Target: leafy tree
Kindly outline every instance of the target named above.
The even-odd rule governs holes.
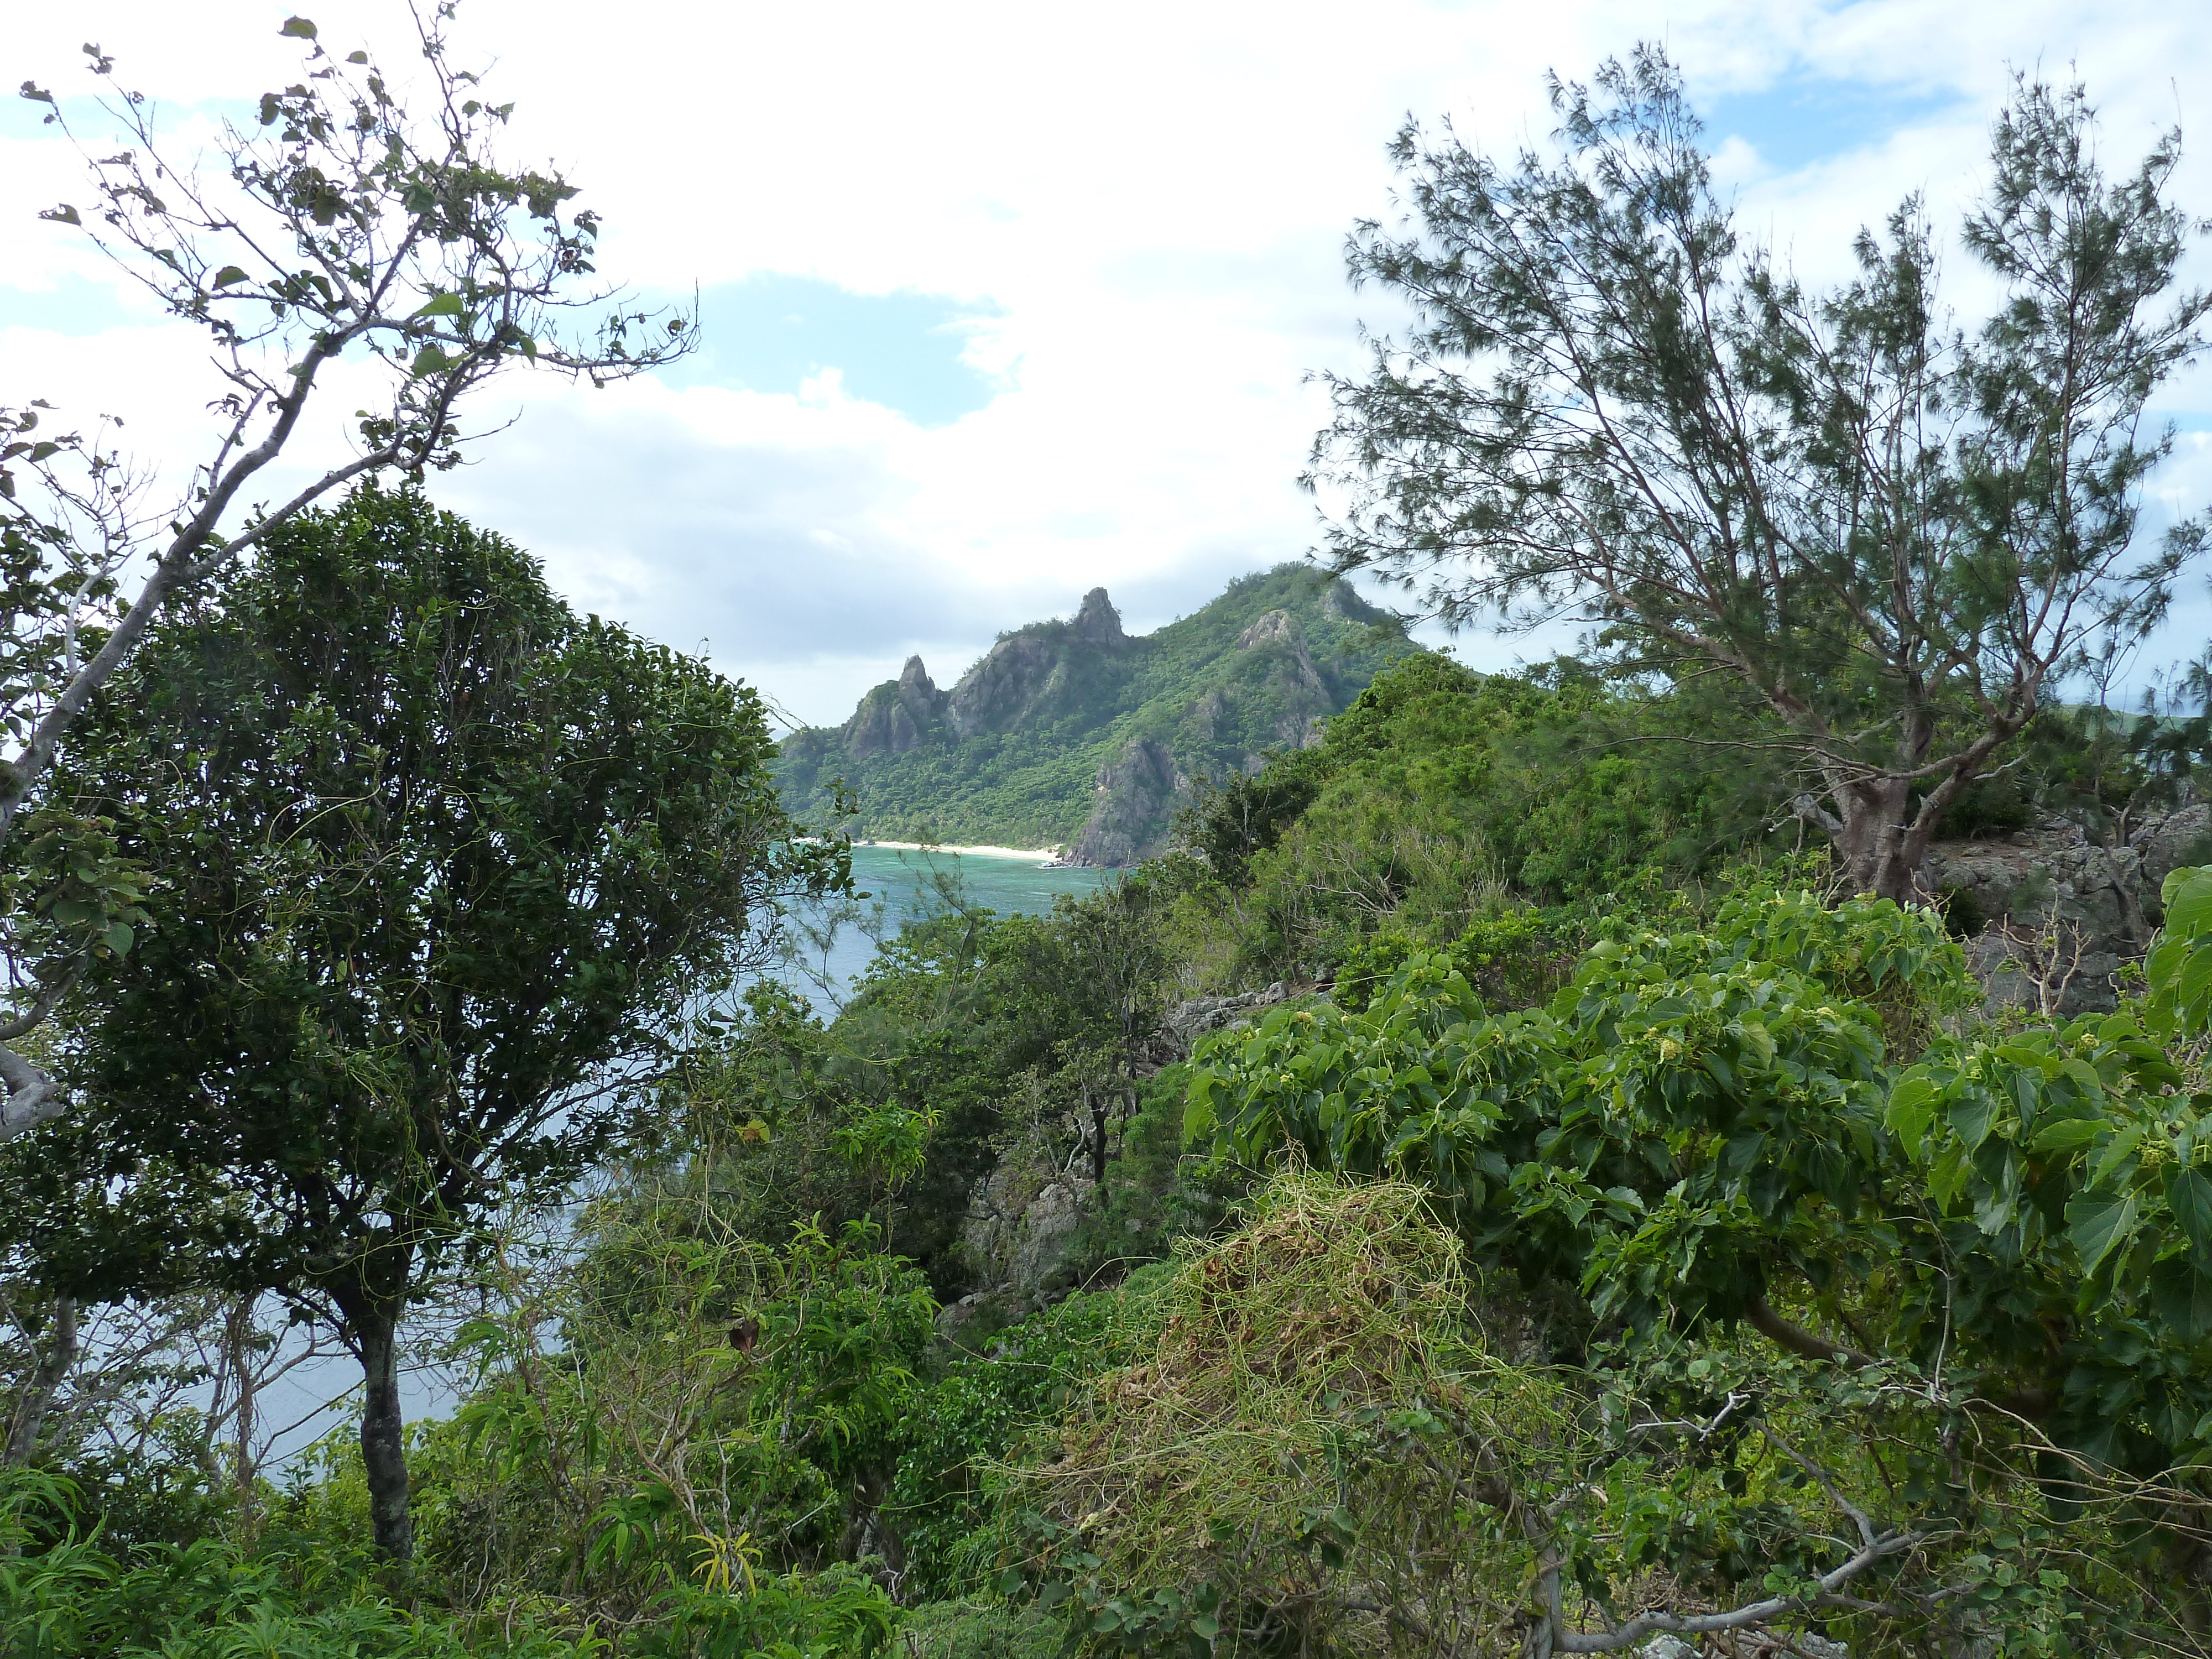
[[[368,1392],[362,1431],[378,1546],[404,1558],[411,1542],[398,1386],[398,1323],[428,1279],[468,1249],[477,1220],[509,1201],[556,1192],[621,1140],[696,1007],[766,957],[775,900],[843,880],[840,851],[794,844],[764,771],[770,743],[758,700],[703,665],[566,610],[526,556],[409,493],[361,488],[335,508],[302,514],[264,539],[258,559],[195,587],[155,633],[117,704],[69,756],[70,800],[98,806],[163,888],[158,921],[132,955],[109,961],[86,987],[90,1014],[71,1056],[87,1110],[37,1143],[29,1234],[58,1280],[108,1292],[185,1279],[273,1290],[333,1323],[361,1359]]]
[[[1408,124],[1393,149],[1411,185],[1412,222],[1400,234],[1364,222],[1351,240],[1350,271],[1410,305],[1418,320],[1403,343],[1382,339],[1366,378],[1334,377],[1335,419],[1316,441],[1313,479],[1348,488],[1352,504],[1331,532],[1336,569],[1385,568],[1457,622],[1492,612],[1512,625],[1579,613],[1637,660],[1734,678],[1818,782],[1800,800],[1863,890],[1905,899],[1944,811],[2094,655],[2140,637],[2165,608],[2175,575],[2207,548],[2204,520],[2179,524],[2154,551],[2138,545],[2142,493],[2173,433],[2143,434],[2147,400],[2199,351],[2210,295],[2172,289],[2196,227],[2166,196],[2180,154],[2171,133],[2125,178],[2105,174],[2087,96],[2023,78],[1993,130],[1991,183],[1960,234],[2002,297],[1977,329],[1952,332],[1939,303],[1937,239],[1916,198],[1854,245],[1860,274],[1832,293],[1809,291],[1742,234],[1712,179],[1677,70],[1649,46],[1583,86],[1553,82],[1557,149],[1503,161]]]
[[[280,33],[301,42],[306,60],[298,82],[260,95],[255,128],[221,127],[211,169],[178,160],[160,134],[143,94],[120,91],[102,103],[107,131],[79,136],[53,93],[27,80],[21,88],[82,155],[94,205],[61,204],[40,216],[76,228],[173,316],[204,331],[221,379],[204,456],[173,495],[120,452],[112,424],[53,432],[43,398],[0,410],[0,714],[9,749],[0,773],[0,836],[40,802],[66,733],[132,654],[174,593],[276,535],[310,506],[356,480],[392,472],[416,480],[460,459],[462,401],[497,374],[523,364],[606,382],[667,361],[689,346],[689,319],[620,312],[611,292],[590,285],[599,222],[562,176],[503,164],[495,140],[513,106],[486,102],[476,74],[452,66],[440,29],[453,12],[451,0],[419,20],[422,100],[412,112],[365,50],[333,55],[307,18],[288,19]],[[135,900],[129,871],[105,869],[93,825],[82,893],[57,904],[52,882],[19,881],[4,947],[20,1012],[0,1025],[0,1141],[59,1113],[66,1099],[45,1069],[11,1044],[42,1021],[90,961],[121,948]],[[358,413],[356,451],[272,507],[252,501],[252,486],[301,431],[327,366],[344,357],[379,375],[385,390]],[[91,74],[112,87],[116,60],[87,45]],[[49,838],[72,827],[50,817],[35,834]]]

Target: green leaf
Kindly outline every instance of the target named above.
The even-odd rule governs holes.
[[[2212,1334],[2212,1279],[2180,1259],[2160,1262],[2151,1276],[2151,1301],[2153,1310],[2185,1341],[2197,1342]]]
[[[2132,1233],[2138,1204],[2134,1194],[2117,1195],[2085,1192],[2075,1196],[2066,1209],[2069,1236],[2081,1259],[2083,1271],[2089,1274]]]
[[[1932,1117],[1933,1105],[1937,1091],[1935,1085],[1925,1077],[1908,1076],[1899,1080],[1892,1092],[1886,1110],[1886,1125],[1904,1142],[1908,1151],[1917,1157],[1922,1142]]]
[[[2144,1137],[2146,1126],[2135,1123],[2119,1131],[2098,1157],[2090,1177],[2091,1185],[2100,1185],[2134,1152]]]
[[[2031,1145],[2034,1151],[2075,1152],[2089,1144],[2106,1126],[2096,1119],[2078,1118],[2063,1120],[2049,1124],[2035,1136]]]
[[[2200,1261],[2212,1267],[2212,1181],[2195,1169],[2179,1169],[2169,1179],[2166,1191],[2167,1205],[2187,1237]]]
[[[1997,1120],[2000,1103],[1987,1095],[1976,1095],[1954,1103],[1948,1111],[1949,1122],[1969,1154],[1978,1150],[1988,1138]]]
[[[82,227],[82,222],[73,204],[63,204],[52,209],[40,211],[37,216],[40,220]]]
[[[33,82],[27,79],[21,85],[18,94],[24,99],[52,105],[56,101],[50,92],[40,88]]]
[[[317,37],[317,26],[309,20],[296,15],[288,19],[280,28],[280,37],[289,37],[313,40]]]
[[[127,954],[134,940],[134,932],[130,925],[118,921],[109,924],[102,932],[101,939],[111,952],[117,956]]]
[[[248,280],[248,272],[235,264],[223,266],[216,275],[211,284],[212,289],[218,290],[233,284]]]
[[[460,316],[464,314],[464,304],[459,295],[448,292],[438,292],[413,315],[416,318],[447,316]]]
[[[363,50],[357,49],[347,55],[345,61],[350,64],[365,65],[369,62],[368,54]]]

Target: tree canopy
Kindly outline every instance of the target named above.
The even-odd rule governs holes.
[[[71,746],[64,775],[72,805],[114,825],[118,844],[160,884],[152,927],[88,981],[70,1069],[88,1101],[83,1121],[43,1148],[32,1173],[52,1205],[54,1271],[95,1290],[204,1283],[275,1291],[329,1318],[361,1354],[371,1389],[363,1441],[379,1486],[378,1540],[404,1554],[407,1535],[398,1437],[392,1336],[403,1310],[489,1212],[570,1182],[619,1143],[698,1006],[769,956],[775,900],[842,880],[836,849],[795,844],[765,772],[771,744],[757,699],[700,664],[566,609],[526,556],[410,493],[365,487],[271,533],[252,567],[231,566],[186,593],[155,632],[119,700]]]
[[[1554,145],[1500,159],[1409,123],[1393,149],[1409,185],[1406,225],[1361,224],[1349,244],[1352,276],[1407,304],[1415,319],[1403,340],[1379,338],[1368,374],[1331,378],[1336,418],[1316,441],[1311,483],[1342,488],[1349,503],[1329,529],[1335,568],[1391,572],[1449,618],[1586,617],[1630,658],[1686,673],[1717,670],[1736,679],[1808,774],[1799,810],[1825,830],[1862,889],[1905,899],[1948,804],[1993,765],[2071,674],[2141,637],[2209,542],[2203,519],[2184,520],[2144,546],[2142,492],[2174,434],[2148,428],[2148,400],[2200,351],[2210,295],[2173,286],[2197,226],[2166,194],[2181,153],[2170,133],[2126,176],[2106,175],[2087,94],[2023,77],[1992,131],[1990,178],[1958,236],[2001,292],[1981,324],[1954,329],[1940,299],[1941,239],[1917,198],[1853,244],[1858,276],[1829,292],[1808,289],[1743,232],[1715,184],[1679,71],[1655,46],[1581,84],[1553,81]]]

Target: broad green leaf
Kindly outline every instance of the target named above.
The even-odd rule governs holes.
[[[2032,1143],[2033,1150],[2069,1152],[2076,1151],[2092,1142],[2106,1126],[2100,1120],[2081,1118],[2061,1120],[2048,1125],[2038,1133]]]
[[[211,284],[212,288],[218,290],[230,285],[248,280],[248,273],[239,266],[232,264],[222,267],[216,275]]]
[[[2098,1265],[2132,1233],[2138,1204],[2133,1193],[2118,1195],[2083,1192],[2069,1203],[2066,1212],[2069,1234],[2081,1258],[2084,1273],[2094,1273]]]
[[[459,295],[449,292],[441,292],[434,295],[413,315],[417,318],[443,316],[461,316],[464,312],[464,305]]]
[[[1886,1124],[1905,1144],[1909,1152],[1917,1156],[1933,1112],[1933,1105],[1937,1091],[1934,1084],[1925,1077],[1909,1076],[1900,1080],[1892,1091],[1885,1113]]]
[[[2179,1169],[2169,1179],[2166,1191],[2167,1205],[2189,1240],[2199,1261],[2212,1267],[2212,1181],[2195,1169]]]
[[[2146,1133],[2146,1125],[2134,1124],[2118,1131],[2099,1155],[2090,1175],[2090,1184],[2101,1185],[2136,1149]]]
[[[2151,1302],[2154,1311],[2187,1342],[2197,1342],[2212,1335],[2212,1279],[2184,1261],[2176,1259],[2160,1263],[2151,1276]]]
[[[1986,1096],[1971,1097],[1954,1105],[1948,1114],[1951,1125],[1969,1153],[1978,1150],[1988,1136],[1995,1123],[1997,1109],[1996,1101]]]
[[[280,28],[280,37],[289,37],[313,40],[318,33],[316,25],[309,20],[296,15],[288,19]]]

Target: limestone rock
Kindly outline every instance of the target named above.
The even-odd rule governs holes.
[[[2146,907],[2155,908],[2163,880],[2174,868],[2212,863],[2212,803],[2197,802],[2160,817],[2147,820],[2130,840],[2139,854]]]
[[[947,711],[948,697],[933,684],[919,655],[908,657],[898,680],[880,684],[866,695],[842,731],[848,752],[860,758],[879,754],[902,755],[915,748],[942,725]]]
[[[1968,960],[1989,988],[1991,1006],[2024,1006],[2057,1017],[2112,1009],[2118,1000],[2115,975],[2124,962],[2142,955],[2152,933],[2142,906],[2142,857],[2132,846],[2100,846],[2069,820],[2053,820],[1998,841],[1939,843],[1929,851],[1928,885],[1951,903],[1953,918],[1968,928]]]
[[[1072,629],[1076,637],[1094,644],[1117,646],[1127,642],[1117,609],[1112,604],[1104,586],[1095,587],[1085,595]]]
[[[1324,596],[1322,607],[1324,614],[1342,621],[1372,624],[1389,623],[1392,619],[1389,613],[1370,604],[1361,598],[1348,582],[1340,580],[1330,584]]]
[[[1064,1146],[1064,1133],[1040,1131],[1012,1146],[972,1194],[969,1217],[963,1228],[961,1248],[975,1281],[992,1288],[1010,1313],[1038,1307],[1070,1281],[1068,1246],[1084,1218],[1091,1182],[1079,1159],[1063,1165],[1050,1156],[1056,1146]]]
[[[1181,771],[1171,747],[1156,738],[1132,738],[1117,759],[1099,769],[1097,778],[1095,803],[1090,819],[1078,839],[1071,862],[1113,868],[1136,861],[1159,835],[1162,824],[1193,797],[1192,781]]]
[[[1175,1004],[1168,1009],[1145,1060],[1152,1071],[1188,1057],[1200,1038],[1213,1030],[1247,1027],[1260,1012],[1286,1000],[1291,994],[1286,983],[1279,981],[1260,991],[1230,996],[1199,998]]]

